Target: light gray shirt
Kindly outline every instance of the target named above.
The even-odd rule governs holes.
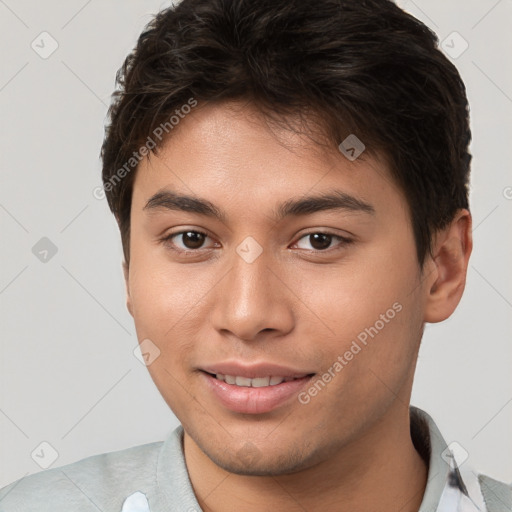
[[[188,475],[183,452],[183,429],[180,425],[163,441],[138,446],[119,451],[92,456],[68,465],[47,470],[21,478],[0,490],[0,512],[99,512],[201,512]],[[416,449],[428,464],[428,480],[419,512],[512,512],[512,487],[482,475],[476,475],[469,467],[462,471],[465,462],[458,467],[452,452],[447,446],[432,418],[423,410],[410,406],[411,436]]]

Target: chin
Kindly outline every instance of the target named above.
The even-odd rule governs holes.
[[[306,457],[302,450],[295,447],[291,447],[285,451],[276,452],[272,447],[267,447],[266,451],[260,450],[254,445],[248,441],[239,449],[233,452],[229,447],[219,453],[213,453],[210,449],[206,450],[201,447],[204,452],[216,465],[229,472],[234,474],[246,476],[276,476],[298,472],[314,465],[313,459],[316,458],[312,455]]]

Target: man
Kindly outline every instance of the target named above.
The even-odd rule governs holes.
[[[185,0],[158,14],[142,35],[120,72],[102,152],[104,189],[122,236],[128,304],[152,379],[181,424],[165,441],[96,456],[19,480],[0,491],[0,510],[239,511],[257,510],[382,512],[511,511],[511,488],[485,475],[462,474],[430,415],[409,405],[416,361],[425,322],[440,322],[451,316],[462,296],[472,244],[467,184],[470,170],[468,109],[464,86],[456,69],[437,48],[435,35],[388,0],[261,0]]]

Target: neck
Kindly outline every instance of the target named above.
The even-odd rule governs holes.
[[[414,447],[410,434],[409,410],[398,399],[380,420],[374,424],[361,436],[316,465],[296,473],[276,476],[248,476],[229,473],[212,462],[186,433],[184,439],[185,458],[191,481],[200,506],[206,512],[227,512],[242,510],[249,512],[274,509],[292,512],[334,510],[356,512],[375,510],[382,512],[417,512],[422,501],[427,479],[427,467]]]

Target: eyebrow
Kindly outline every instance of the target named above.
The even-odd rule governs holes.
[[[274,217],[278,221],[290,216],[296,216],[307,215],[322,211],[337,210],[375,215],[375,210],[372,205],[342,191],[334,190],[324,194],[295,199],[290,199],[279,205],[274,212]],[[148,211],[169,210],[189,212],[211,217],[226,223],[227,215],[209,201],[192,196],[178,194],[169,190],[161,190],[153,195],[147,202],[143,209]]]

